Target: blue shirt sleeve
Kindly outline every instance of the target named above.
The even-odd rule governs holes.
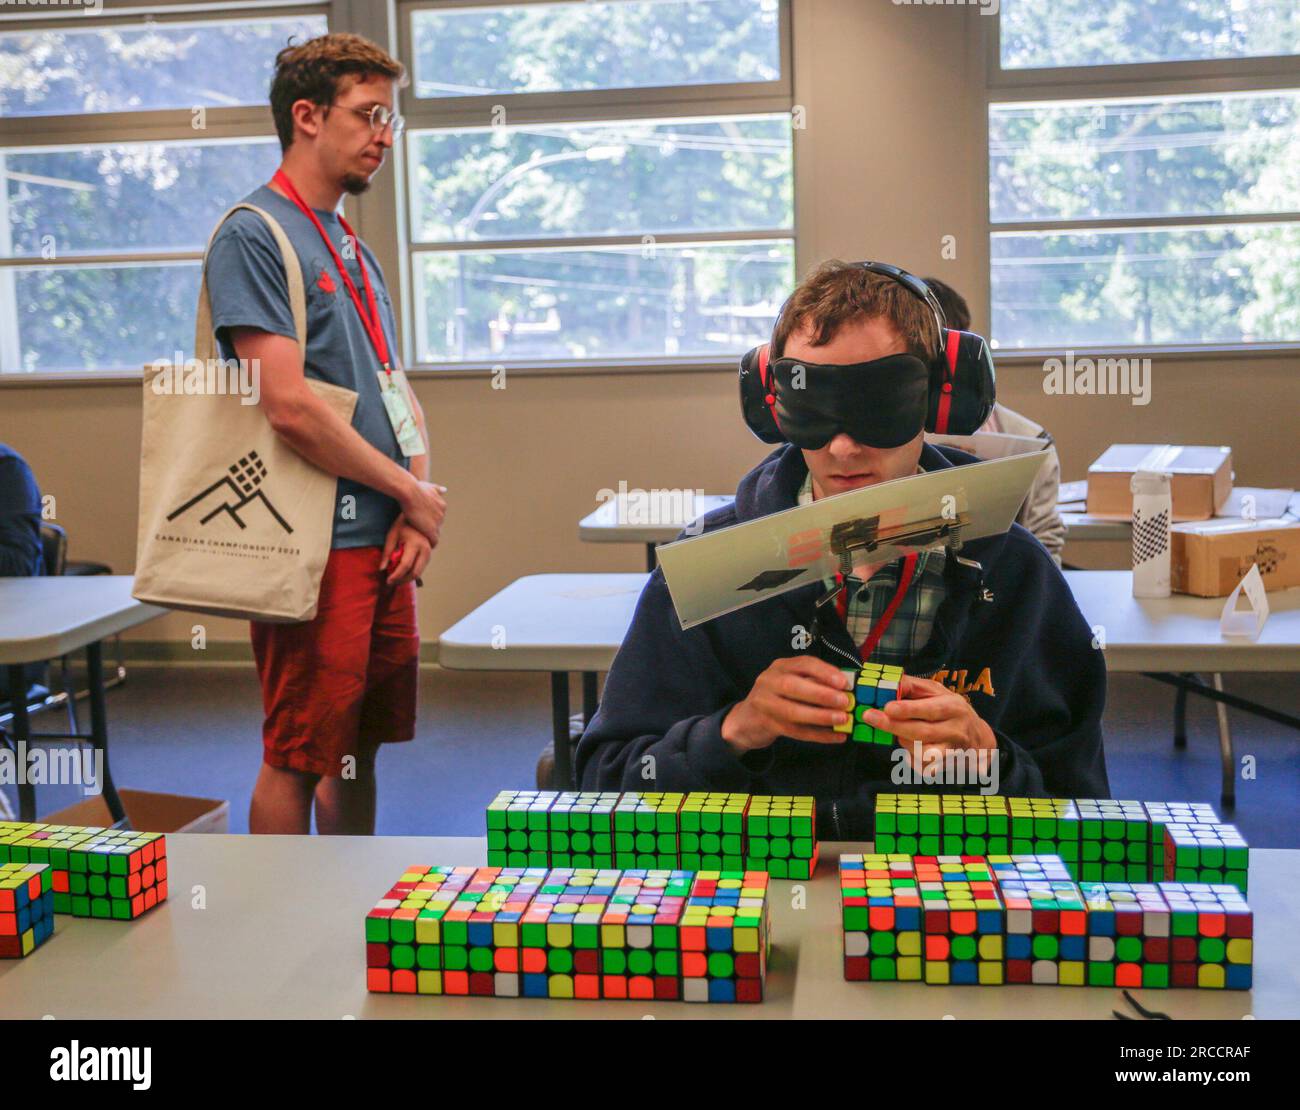
[[[229,328],[246,327],[296,339],[285,268],[278,246],[270,230],[256,213],[241,210],[232,215],[221,228],[208,253],[207,278],[214,330],[220,343],[229,347]]]
[[[39,491],[30,467],[18,454],[0,453],[0,577],[24,577],[40,575],[42,568],[43,553],[40,535],[41,503]]]

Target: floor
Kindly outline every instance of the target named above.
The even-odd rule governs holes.
[[[480,834],[486,802],[501,788],[533,786],[536,757],[549,737],[549,684],[546,676],[458,673],[426,668],[421,675],[421,725],[416,742],[389,747],[380,756],[379,834]],[[133,665],[126,683],[108,694],[113,775],[119,786],[229,799],[231,832],[246,832],[249,795],[260,759],[260,701],[255,675],[248,667],[153,667]],[[1208,801],[1218,807],[1220,768],[1214,710],[1208,702],[1192,698],[1188,714],[1189,745],[1180,752],[1171,743],[1173,690],[1137,676],[1112,676],[1104,730],[1113,796],[1120,798]],[[1239,779],[1235,822],[1255,847],[1300,848],[1300,733],[1235,711],[1231,714],[1239,766],[1247,756],[1254,760],[1253,778]],[[1228,690],[1300,715],[1300,683],[1293,674],[1229,677]],[[42,815],[79,799],[77,786],[41,787],[37,791]],[[54,715],[37,718],[38,729],[57,729]],[[575,681],[573,705],[581,704]]]

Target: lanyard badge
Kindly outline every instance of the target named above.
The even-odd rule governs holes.
[[[272,180],[312,223],[328,249],[344,286],[357,312],[381,367],[378,376],[381,399],[403,455],[409,457],[425,453],[425,445],[413,412],[404,371],[392,369],[378,305],[359,245],[359,240],[346,220],[340,215],[340,224],[352,242],[357,245],[357,259],[365,294],[365,305],[334,244],[317,216],[305,202],[283,170],[277,170]]]

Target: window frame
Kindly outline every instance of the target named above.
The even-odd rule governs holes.
[[[400,242],[402,303],[412,310],[404,314],[402,345],[408,372],[440,376],[479,376],[505,368],[508,374],[685,371],[734,368],[737,356],[663,356],[577,359],[461,360],[440,364],[416,361],[421,316],[414,303],[415,268],[425,253],[643,246],[642,235],[594,235],[418,242],[411,231],[416,204],[408,169],[414,133],[491,126],[494,109],[504,108],[506,126],[595,123],[762,114],[790,115],[794,109],[790,0],[777,0],[781,76],[777,81],[554,92],[496,94],[420,99],[414,95],[413,15],[419,11],[535,5],[552,6],[573,0],[394,0],[396,55],[406,66],[412,82],[398,94],[407,130],[393,158],[397,183]],[[655,243],[669,247],[675,243],[707,244],[757,240],[778,240],[796,244],[796,201],[789,227],[752,229],[738,232],[691,232],[656,234]],[[792,141],[792,189],[794,176]]]
[[[275,129],[269,104],[228,107],[204,106],[204,128],[197,132],[192,126],[192,108],[28,116],[0,116],[0,149],[31,151],[81,145],[107,146],[132,143],[178,143],[208,140],[275,139]],[[215,3],[196,3],[191,0],[150,0],[148,7],[121,0],[103,0],[103,11],[95,15],[72,8],[21,8],[21,15],[0,14],[0,32],[49,30],[59,26],[86,28],[126,25],[207,22],[324,14],[331,30],[343,21],[346,0],[272,0],[267,4],[248,0],[219,0]],[[203,260],[203,251],[163,250],[60,254],[52,259],[26,257],[0,258],[0,274],[25,270],[94,265],[115,266],[145,263],[182,264]],[[139,380],[143,370],[85,367],[74,371],[0,371],[0,384],[25,385],[41,382],[79,383]],[[4,324],[4,305],[0,302],[0,324]]]
[[[994,222],[990,209],[990,126],[992,106],[1021,102],[1094,101],[1163,96],[1191,96],[1241,92],[1300,91],[1300,55],[1278,55],[1248,58],[1037,68],[1004,69],[1000,63],[1000,13],[991,20],[979,20],[985,75],[981,114],[983,163],[980,181],[985,279],[983,309],[992,332],[992,244],[995,233],[1037,231],[1117,231],[1171,227],[1199,228],[1220,225],[1263,225],[1273,223],[1300,223],[1300,209],[1266,213],[1087,218]],[[1260,355],[1270,357],[1300,350],[1300,336],[1295,342],[1277,341],[1243,344],[1179,342],[1160,344],[1065,344],[1080,355],[1108,353],[1118,348],[1180,357]],[[1060,347],[997,347],[994,353],[998,361],[1037,362],[1060,351]]]
[[[426,99],[415,98],[413,83],[397,90],[397,108],[407,120],[408,132],[489,125],[493,106],[504,103],[510,124],[550,124],[733,115],[791,114],[795,111],[791,0],[777,0],[781,74],[778,81]],[[39,30],[61,24],[88,27],[153,21],[159,23],[324,14],[330,31],[353,31],[376,41],[411,69],[411,13],[419,10],[557,3],[561,0],[245,0],[104,0],[98,13],[66,7],[0,10],[0,31]],[[344,200],[347,216],[375,254],[394,289],[400,349],[409,373],[416,376],[477,377],[494,372],[501,362],[414,363],[414,264],[430,245],[415,243],[409,233],[411,208],[407,137],[402,137],[367,193]],[[0,118],[0,147],[28,150],[73,145],[195,140],[190,107],[174,109]],[[735,356],[518,361],[506,363],[510,374],[610,374],[735,369]],[[234,107],[206,107],[202,139],[275,138],[269,104]],[[141,370],[87,366],[76,370],[0,372],[0,387],[139,381]],[[58,256],[54,259],[0,259],[0,270],[63,265],[201,261],[202,251],[163,251]],[[564,239],[476,240],[449,249],[489,250],[493,248],[641,244],[640,235]],[[789,228],[680,235],[683,241],[782,240],[797,244],[797,194]],[[663,234],[655,238],[666,245],[678,237]],[[797,167],[792,167],[792,189],[797,190]],[[797,134],[792,143],[792,159],[797,157]]]

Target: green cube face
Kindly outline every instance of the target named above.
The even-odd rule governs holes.
[[[1090,986],[1101,987],[1114,987],[1114,964],[1110,963],[1093,962],[1088,965],[1088,982]]]

